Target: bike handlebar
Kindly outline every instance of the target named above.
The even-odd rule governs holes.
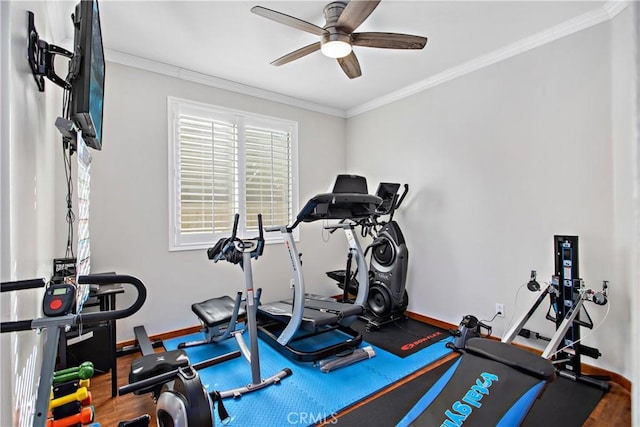
[[[129,275],[113,275],[101,274],[99,275],[87,275],[78,277],[78,284],[93,284],[97,285],[122,284],[130,284],[134,286],[138,292],[136,300],[128,307],[124,309],[90,313],[85,314],[81,313],[69,316],[73,323],[83,322],[90,323],[115,320],[131,316],[141,308],[146,299],[146,288],[142,282],[137,278]],[[0,323],[0,332],[14,332],[32,329],[32,323],[35,319],[26,320],[7,322]],[[37,280],[23,281],[35,284]],[[3,282],[3,288],[7,284]],[[18,289],[27,289],[23,287]]]
[[[146,288],[142,282],[137,277],[126,275],[119,275],[101,274],[99,275],[91,275],[81,276],[77,279],[79,284],[94,284],[98,285],[121,284],[130,284],[134,286],[138,293],[135,301],[127,308],[120,310],[109,311],[81,314],[83,322],[96,322],[121,319],[132,315],[138,311],[143,305],[146,300]]]
[[[5,292],[36,288],[45,287],[45,280],[41,278],[39,279],[30,279],[18,281],[10,282],[4,282],[0,283],[0,292]]]
[[[10,332],[14,332],[33,329],[31,327],[32,320],[26,320],[22,321],[4,322],[0,323],[0,332],[3,333]]]
[[[262,218],[262,214],[258,214],[258,228],[259,236],[251,239],[240,239],[236,237],[239,220],[239,214],[234,214],[234,223],[231,236],[228,238],[222,238],[212,247],[207,250],[207,255],[210,260],[217,262],[223,259],[235,264],[242,262],[242,252],[247,252],[251,247],[251,258],[257,258],[262,255],[264,247],[264,231]]]

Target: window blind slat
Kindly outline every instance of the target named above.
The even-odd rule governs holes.
[[[257,214],[262,214],[265,225],[279,225],[288,223],[292,220],[293,190],[293,136],[291,130],[283,130],[282,122],[274,119],[272,129],[268,118],[260,117],[257,121],[249,114],[243,116],[237,112],[225,113],[215,108],[208,109],[201,105],[191,108],[189,102],[181,101],[175,121],[177,145],[176,204],[178,233],[185,235],[209,235],[212,243],[215,233],[228,233],[231,229],[235,213],[241,213],[242,221],[240,233],[257,230]],[[267,124],[259,126],[244,124],[248,122]],[[242,206],[246,212],[239,212]]]

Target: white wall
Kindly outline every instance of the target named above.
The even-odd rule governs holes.
[[[625,54],[633,56],[631,78],[634,83],[629,91],[632,104],[630,108],[632,119],[631,124],[631,152],[630,159],[632,163],[633,183],[631,196],[632,200],[632,219],[633,225],[632,229],[633,243],[631,247],[631,260],[629,270],[629,281],[632,289],[631,310],[632,323],[630,328],[631,342],[632,375],[630,379],[633,385],[632,390],[632,425],[640,425],[640,376],[640,290],[638,286],[640,282],[640,40],[640,4],[633,2],[626,17],[620,18],[627,33],[621,32],[622,38],[632,45]]]
[[[55,108],[60,105],[61,89],[47,81],[45,93],[39,93],[26,61],[27,9],[35,12],[35,23],[40,37],[52,43],[45,2],[0,2],[0,25],[2,29],[1,40],[0,81],[1,156],[0,191],[2,200],[0,218],[2,237],[0,245],[0,280],[5,281],[26,279],[50,276],[52,259],[54,255],[54,230],[57,225],[54,212],[55,180],[55,156],[59,155],[59,140],[54,125],[56,114]],[[40,338],[30,331],[2,335],[1,384],[3,397],[0,401],[0,425],[31,425],[29,418],[39,372]],[[39,316],[42,290],[2,294],[2,320],[24,320]]]
[[[537,269],[540,281],[547,281],[553,273],[553,235],[558,234],[580,235],[580,273],[590,287],[599,288],[603,279],[611,280],[611,311],[607,320],[593,336],[584,338],[584,344],[599,347],[604,356],[597,364],[629,376],[628,330],[619,326],[630,322],[629,295],[631,287],[615,258],[616,251],[630,247],[629,235],[614,233],[619,203],[628,204],[628,194],[616,196],[614,189],[628,187],[629,167],[619,168],[615,161],[629,157],[629,144],[612,144],[611,23],[604,23],[372,111],[350,118],[347,124],[347,169],[367,176],[371,180],[397,180],[411,184],[411,192],[397,219],[404,229],[410,253],[408,288],[410,299],[409,310],[457,324],[466,313],[489,319],[493,316],[495,303],[505,303],[506,318],[493,321],[495,335],[501,336],[512,317],[532,295],[525,289],[518,294],[519,287],[528,280],[530,270]],[[555,328],[540,315],[529,326],[549,337]],[[606,309],[591,306],[588,310],[597,324],[602,318]]]
[[[639,187],[637,150],[638,146],[637,127],[640,122],[637,106],[633,104],[637,93],[636,84],[637,69],[634,62],[637,45],[637,35],[634,30],[633,15],[633,7],[628,7],[612,20],[611,57],[611,83],[612,103],[611,107],[614,171],[614,222],[613,226],[614,244],[613,260],[615,269],[613,279],[613,284],[626,283],[626,288],[615,293],[615,298],[629,301],[630,311],[618,317],[618,326],[632,324],[630,328],[625,327],[619,328],[627,333],[626,337],[632,344],[624,343],[621,348],[627,349],[620,357],[626,357],[627,378],[634,381],[637,374],[638,351],[633,348],[633,343],[638,337],[633,331],[634,313],[638,313],[638,267],[637,258],[639,241],[637,231],[637,223],[638,205],[637,192]]]
[[[168,252],[168,180],[167,95],[298,121],[299,139],[300,200],[302,204],[314,194],[326,191],[334,177],[345,169],[345,119],[339,118],[181,80],[131,67],[109,62],[107,66],[105,88],[104,139],[102,152],[93,152],[91,191],[91,232],[92,272],[114,271],[139,277],[148,286],[148,301],[138,314],[118,322],[118,340],[133,338],[132,327],[143,323],[150,335],[199,324],[190,307],[192,303],[222,295],[233,295],[244,288],[243,276],[239,267],[226,263],[215,264],[208,260],[204,250]],[[320,224],[303,224],[301,230],[300,251],[304,253],[303,260],[309,291],[328,295],[337,293],[338,289],[324,275],[324,271],[341,267],[347,247],[343,237],[336,235],[328,245],[322,240]],[[283,244],[267,245],[263,256],[253,264],[255,285],[263,288],[263,301],[275,301],[290,296],[289,281],[291,270]]]

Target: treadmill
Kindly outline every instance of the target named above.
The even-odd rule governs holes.
[[[362,341],[362,335],[348,326],[363,313],[368,294],[368,271],[363,250],[354,234],[354,224],[348,221],[324,227],[330,230],[342,229],[346,236],[349,247],[353,252],[358,268],[358,281],[365,286],[360,286],[354,303],[346,303],[338,302],[331,298],[326,298],[305,294],[305,286],[300,257],[293,238],[293,231],[300,223],[321,220],[344,220],[365,218],[371,215],[382,202],[380,197],[368,193],[366,178],[354,175],[338,175],[331,193],[318,194],[310,199],[298,214],[292,226],[287,225],[264,228],[268,232],[281,232],[291,260],[293,279],[293,295],[291,299],[261,305],[257,308],[260,319],[258,331],[260,337],[282,354],[294,360],[304,362],[314,362],[334,355],[347,353],[358,347]]]

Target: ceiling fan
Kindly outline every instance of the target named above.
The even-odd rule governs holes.
[[[351,47],[357,46],[392,49],[422,49],[426,44],[428,38],[419,36],[405,34],[378,32],[371,32],[353,33],[362,24],[379,4],[381,0],[373,1],[352,0],[348,2],[344,1],[338,1],[330,3],[324,8],[326,23],[323,28],[300,19],[260,6],[255,6],[250,10],[256,14],[274,21],[322,37],[319,41],[291,52],[270,63],[273,65],[280,66],[319,50],[328,57],[336,58],[342,69],[349,78],[353,79],[361,76],[360,64]]]

